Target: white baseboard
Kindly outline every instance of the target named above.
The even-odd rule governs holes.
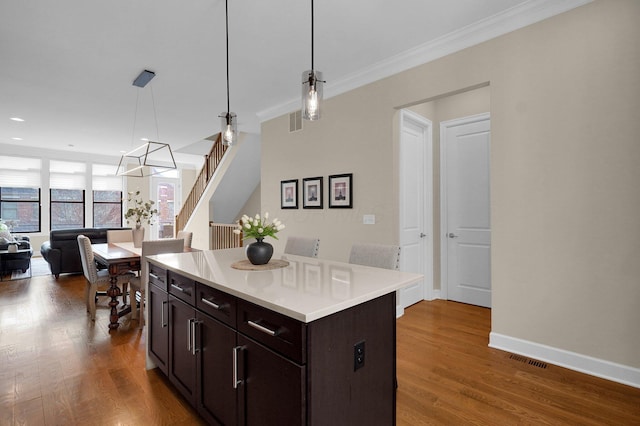
[[[517,354],[587,374],[635,387],[640,389],[640,369],[595,358],[572,352],[524,340],[492,332],[489,337],[489,347]]]

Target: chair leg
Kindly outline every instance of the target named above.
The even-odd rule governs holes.
[[[141,329],[144,327],[145,323],[145,311],[144,313],[145,305],[145,292],[143,288],[141,288],[140,290],[140,294],[139,313],[140,311],[139,328]]]
[[[87,281],[87,302],[88,310],[91,316],[91,320],[95,321],[96,313],[96,298],[95,296],[97,288],[97,284],[91,284]]]
[[[122,287],[122,300],[123,306],[126,306],[127,304],[127,298],[129,282],[123,282]]]

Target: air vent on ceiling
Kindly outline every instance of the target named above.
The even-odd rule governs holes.
[[[289,133],[298,131],[302,129],[302,115],[301,110],[298,110],[289,114]]]

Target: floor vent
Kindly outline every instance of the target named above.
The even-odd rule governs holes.
[[[547,363],[541,361],[535,360],[522,356],[521,355],[511,354],[509,358],[516,361],[521,362],[540,368],[546,369],[548,365]]]

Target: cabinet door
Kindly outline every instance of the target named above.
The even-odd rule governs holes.
[[[239,387],[239,424],[267,426],[273,425],[278,426],[285,425],[292,426],[306,424],[306,376],[304,367],[289,360],[256,342],[238,333],[238,344],[242,349],[239,362],[240,368],[239,375],[243,382]]]
[[[174,297],[169,295],[169,379],[185,398],[195,407],[196,401],[196,357],[193,349],[194,339],[193,333],[196,317],[194,308]]]
[[[147,322],[149,345],[149,355],[152,360],[162,372],[166,375],[168,374],[169,336],[169,329],[168,294],[164,291],[154,285],[150,285],[147,300],[149,307],[149,317]]]
[[[208,316],[198,312],[197,340],[196,344],[197,350],[198,406],[198,412],[211,424],[218,424],[233,426],[237,424],[237,393],[233,381],[233,349],[236,345],[236,331]]]

